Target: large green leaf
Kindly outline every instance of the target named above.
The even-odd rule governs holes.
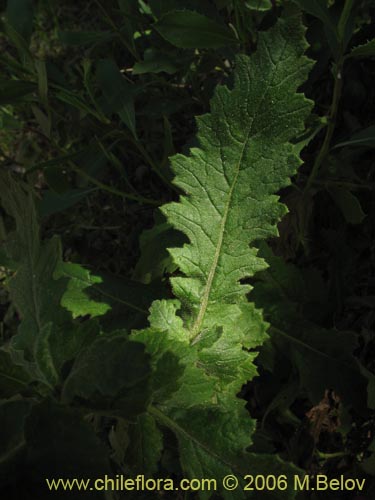
[[[12,337],[10,351],[17,364],[22,364],[32,378],[46,384],[51,387],[57,384],[64,363],[74,358],[86,341],[97,333],[95,323],[77,325],[72,323],[70,314],[60,304],[68,283],[66,278],[54,279],[55,269],[62,259],[59,239],[55,237],[42,243],[40,238],[35,206],[32,191],[27,185],[12,179],[9,175],[3,174],[0,178],[0,196],[3,208],[12,216],[16,224],[15,230],[7,236],[4,246],[9,259],[13,264],[11,271],[15,271],[9,279],[7,284],[12,299],[21,319],[17,334]]]
[[[288,142],[304,130],[304,123],[312,104],[296,91],[306,78],[312,63],[303,55],[306,45],[299,15],[290,13],[266,33],[261,33],[257,52],[250,59],[244,55],[237,58],[233,89],[218,87],[211,102],[211,113],[198,118],[198,147],[191,149],[189,156],[177,155],[171,160],[175,178],[174,182],[184,193],[179,202],[166,205],[161,209],[173,227],[183,232],[190,240],[183,247],[170,249],[171,256],[183,275],[171,278],[173,291],[178,300],[154,302],[151,311],[149,329],[133,334],[136,339],[145,343],[158,374],[157,362],[170,351],[180,363],[174,365],[173,377],[178,379],[178,390],[155,393],[149,412],[161,426],[173,430],[178,440],[181,464],[188,477],[216,477],[221,480],[225,475],[252,469],[254,457],[246,453],[255,424],[249,417],[244,402],[236,397],[243,384],[255,375],[254,353],[248,352],[266,340],[266,325],[260,313],[245,298],[251,286],[240,282],[267,266],[254,247],[255,241],[277,235],[276,224],[286,211],[273,193],[289,183],[300,162],[295,148]],[[225,498],[243,498],[243,493],[238,489],[234,492],[221,492]],[[200,492],[202,499],[210,495],[206,492]],[[265,457],[270,467],[273,459]],[[178,373],[178,365],[186,368]],[[165,385],[171,382],[161,378]]]
[[[167,205],[161,209],[172,224],[188,236],[190,244],[169,251],[185,276],[171,279],[174,293],[189,310],[189,337],[196,341],[210,320],[211,307],[244,301],[251,287],[239,282],[265,267],[263,259],[256,257],[256,249],[249,249],[249,242],[277,235],[276,223],[286,211],[273,193],[290,183],[290,176],[294,174],[300,162],[289,141],[304,129],[304,120],[309,114],[312,104],[296,91],[306,77],[311,66],[309,60],[303,56],[305,44],[299,18],[293,16],[278,23],[276,27],[260,37],[258,50],[249,61],[245,56],[237,57],[234,88],[231,92],[227,87],[219,87],[211,103],[211,114],[198,118],[198,139],[201,147],[191,149],[190,156],[176,155],[172,160],[172,167],[176,174],[174,183],[186,193],[179,202]]]

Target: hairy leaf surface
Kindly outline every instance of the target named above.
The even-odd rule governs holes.
[[[237,58],[234,89],[219,86],[211,103],[211,113],[198,118],[198,138],[201,148],[192,148],[190,156],[176,155],[171,162],[176,176],[174,181],[186,194],[179,202],[166,205],[163,210],[170,222],[188,236],[190,244],[171,250],[172,256],[185,276],[173,278],[172,283],[175,294],[190,313],[189,336],[193,341],[209,323],[212,309],[217,304],[232,304],[243,300],[250,287],[239,282],[265,267],[264,261],[257,257],[255,249],[249,250],[249,243],[277,235],[276,223],[286,211],[273,193],[289,183],[299,164],[299,160],[288,142],[304,129],[304,121],[312,105],[296,90],[306,78],[310,67],[310,61],[303,56],[306,45],[303,39],[303,30],[298,17],[294,16],[280,22],[268,32],[261,35],[257,52],[249,60],[245,55]]]
[[[298,15],[292,14],[282,19],[269,31],[260,35],[258,50],[251,58],[240,56],[236,61],[233,89],[218,87],[211,102],[211,113],[198,118],[198,147],[191,149],[189,156],[177,155],[171,159],[175,176],[174,183],[185,192],[178,202],[166,205],[161,209],[173,227],[183,232],[189,241],[181,248],[170,248],[172,258],[182,274],[171,279],[174,294],[178,301],[156,301],[151,308],[150,329],[133,333],[136,339],[145,343],[153,361],[155,373],[160,375],[157,364],[169,352],[176,360],[169,380],[159,376],[158,380],[170,387],[172,379],[179,381],[175,391],[156,391],[149,412],[161,426],[169,428],[177,437],[182,468],[189,477],[222,477],[231,473],[241,473],[250,469],[254,457],[246,452],[255,424],[249,417],[243,401],[236,397],[243,384],[257,373],[253,361],[256,353],[248,352],[265,341],[267,325],[258,310],[245,299],[251,287],[241,282],[266,267],[265,261],[259,257],[253,244],[257,240],[277,235],[277,223],[286,210],[274,193],[289,183],[300,162],[295,148],[288,142],[303,131],[312,104],[296,91],[306,78],[311,65],[303,54],[306,48],[304,29]],[[223,492],[224,498],[243,498],[237,489],[235,493]],[[263,456],[265,462],[271,465],[274,458]],[[200,492],[201,498],[209,498],[208,492]]]

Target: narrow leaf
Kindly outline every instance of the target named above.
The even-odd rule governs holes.
[[[0,80],[0,105],[7,104],[11,104],[25,99],[36,90],[36,85],[31,82],[19,80]]]
[[[111,40],[115,36],[111,32],[89,31],[59,31],[58,36],[59,40],[63,43],[70,46],[78,46],[90,44],[94,44],[106,42]]]
[[[355,133],[346,141],[341,142],[335,145],[332,149],[343,147],[362,147],[375,148],[375,126],[371,126]]]
[[[6,16],[7,20],[12,27],[17,31],[17,33],[23,37],[25,41],[29,41],[32,33],[33,27],[33,0],[8,0],[7,3]]]
[[[134,97],[134,92],[132,86],[126,82],[113,60],[106,59],[98,61],[97,70],[97,77],[99,85],[108,103],[110,109],[112,113],[117,113],[125,125],[130,129],[134,136],[136,135],[135,122]]]

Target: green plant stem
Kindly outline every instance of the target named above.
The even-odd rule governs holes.
[[[98,187],[102,190],[106,191],[114,195],[119,196],[123,198],[128,199],[142,203],[151,205],[156,206],[160,206],[161,202],[153,199],[147,198],[140,196],[138,196],[123,192],[105,184],[101,182],[84,171],[75,165],[71,163],[72,169],[81,176],[85,178]]]
[[[161,206],[162,202],[154,199],[143,197],[143,196],[126,193],[101,182],[83,170],[78,167],[71,159],[69,163],[73,171],[74,171],[79,175],[92,183],[102,190],[123,198],[154,206]],[[52,139],[51,144],[62,153],[66,156],[66,151],[62,150],[57,143],[57,142]]]
[[[318,450],[316,450],[318,454],[319,458],[326,459],[338,458],[343,457],[348,455],[348,453],[346,452],[341,452],[327,453],[321,452]]]
[[[332,102],[331,104],[330,111],[328,118],[328,123],[323,143],[314,163],[309,177],[304,190],[304,197],[310,191],[311,187],[315,180],[322,164],[328,155],[332,138],[336,125],[337,113],[342,91],[342,73],[344,61],[344,57],[341,53],[335,69],[335,78]]]

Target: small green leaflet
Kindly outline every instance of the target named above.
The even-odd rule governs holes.
[[[85,289],[102,282],[102,279],[98,276],[93,275],[87,270],[78,264],[60,261],[57,265],[54,275],[55,280],[62,277],[69,278],[67,288],[61,299],[61,305],[67,309],[72,313],[73,318],[80,316],[90,315],[92,317],[104,315],[107,311],[111,309],[110,305],[91,300],[85,292]]]

